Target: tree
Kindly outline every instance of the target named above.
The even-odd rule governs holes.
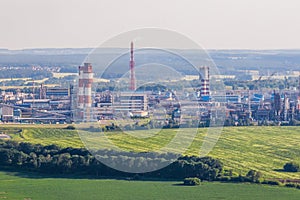
[[[199,178],[195,177],[191,178],[186,178],[184,179],[184,183],[182,184],[192,186],[200,185],[201,184],[201,180]]]
[[[68,153],[65,153],[61,154],[58,156],[57,165],[61,167],[64,171],[69,171],[67,170],[71,169],[72,165],[71,155]]]
[[[34,151],[36,151],[34,149],[34,145],[30,143],[26,143],[22,142],[19,144],[19,148],[17,148],[27,154],[29,154]]]
[[[12,159],[12,164],[21,166],[26,161],[28,157],[29,156],[21,151],[18,151],[14,149],[12,151],[13,154]]]
[[[31,152],[29,155],[29,166],[33,166],[32,167],[36,168],[40,167],[38,162],[38,158],[36,154],[37,153]]]
[[[0,149],[0,164],[5,165],[11,164],[12,160],[12,158],[11,160],[12,155],[11,151],[7,149]]]
[[[290,162],[288,163],[286,163],[283,168],[285,170],[283,171],[290,172],[298,172],[300,171],[300,167],[298,163]]]
[[[257,182],[255,183],[261,182],[262,174],[261,172],[253,170],[251,170],[247,173],[246,177],[252,182]]]

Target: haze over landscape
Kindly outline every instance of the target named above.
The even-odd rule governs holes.
[[[32,0],[21,1],[15,0],[1,0],[0,5],[0,48],[16,49],[35,48],[69,48],[96,47],[108,39],[123,32],[134,29],[148,27],[154,27],[172,30],[184,34],[202,46],[207,49],[300,49],[300,28],[299,24],[300,14],[298,10],[300,2],[296,0],[288,0],[284,1],[276,0],[245,0],[241,1],[231,0],[210,0],[192,1],[169,0],[163,1],[155,0],[151,1],[143,0],[120,1],[116,0],[109,1],[101,0],[67,0],[63,1],[57,0],[48,1]]]

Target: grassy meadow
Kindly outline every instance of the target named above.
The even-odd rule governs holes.
[[[234,173],[238,174],[240,173],[244,174],[251,169],[261,171],[266,178],[279,178],[300,179],[300,173],[290,173],[282,172],[281,169],[286,162],[293,161],[300,162],[300,127],[225,127],[218,141],[211,152],[207,155],[221,159],[224,164],[226,169],[233,169]],[[173,139],[176,134],[176,129],[164,129],[159,131],[155,130],[139,131],[135,131],[129,134],[114,132],[109,132],[102,135],[95,133],[87,136],[82,140],[86,143],[104,148],[109,148],[107,139],[115,145],[122,149],[132,151],[148,151],[157,150],[169,143]],[[76,130],[70,130],[64,129],[64,126],[55,127],[54,125],[42,125],[18,127],[19,126],[1,125],[0,132],[8,133],[12,136],[13,140],[43,144],[43,145],[56,144],[63,147],[85,147]],[[198,133],[189,147],[185,154],[190,155],[199,155],[199,151],[203,142],[207,135],[207,129],[198,129]],[[134,134],[148,134],[152,137],[135,137]],[[171,152],[177,152],[176,146],[167,150]],[[188,138],[190,129],[184,129]]]
[[[159,182],[153,181],[131,181],[127,180],[99,179],[83,179],[74,177],[70,178],[66,177],[62,178],[56,177],[41,177],[27,173],[0,172],[0,199],[20,199],[24,200],[43,199],[51,200],[68,199],[76,200],[83,199],[108,199],[112,200],[123,199],[139,199],[143,200],[158,199],[164,200],[171,199],[203,199],[207,200],[220,199],[236,200],[245,199],[249,200],[253,199],[274,200],[281,199],[298,200],[300,195],[300,190],[285,187],[251,184],[236,184],[232,183],[204,182],[202,185],[194,187],[188,186],[182,186],[180,182],[175,182],[163,181]]]

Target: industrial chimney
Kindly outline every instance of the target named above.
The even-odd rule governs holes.
[[[203,98],[203,96],[208,96],[210,95],[209,82],[209,67],[207,66],[203,66],[205,67],[201,67],[199,68],[203,70],[202,76],[198,77],[201,79],[201,83],[200,94]]]
[[[79,66],[79,71],[78,90],[78,108],[82,109],[87,108],[91,108],[92,106],[92,86],[93,80],[92,65],[89,63],[84,63],[84,66]]]
[[[135,71],[134,67],[135,63],[134,61],[133,46],[133,42],[131,42],[130,60],[130,83],[129,90],[134,91],[136,90],[136,86]]]

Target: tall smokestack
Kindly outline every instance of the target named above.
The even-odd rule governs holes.
[[[134,55],[133,42],[131,42],[130,60],[130,85],[129,89],[133,91],[136,89],[135,71],[134,68],[135,63],[134,60]]]
[[[300,77],[299,75],[298,85],[299,83],[298,88],[298,93],[297,104],[296,108],[299,112],[300,110]]]
[[[199,78],[201,78],[201,82],[200,95],[203,96],[208,96],[210,95],[209,82],[210,77],[209,76],[209,68],[208,66],[205,66],[200,68],[201,69],[203,69],[203,73],[201,77]]]
[[[92,106],[92,98],[91,98],[93,78],[92,67],[93,66],[89,63],[84,63],[84,66],[79,66],[79,72],[78,91],[78,108],[82,109],[91,108]]]

